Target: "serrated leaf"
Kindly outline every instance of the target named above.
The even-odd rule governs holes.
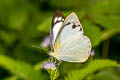
[[[118,65],[116,61],[108,60],[93,60],[95,61],[92,61],[88,64],[89,65],[84,68],[85,69],[75,70],[70,73],[69,72],[67,77],[65,77],[65,80],[82,80],[90,74],[91,74],[103,68],[110,67],[117,67]]]

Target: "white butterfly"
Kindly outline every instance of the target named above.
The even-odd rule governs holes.
[[[84,36],[83,34],[83,30],[82,26],[79,21],[79,19],[78,19],[76,14],[73,12],[65,19],[64,15],[59,11],[56,11],[56,12],[53,17],[52,22],[50,33],[50,38],[51,44],[50,42],[51,50],[50,55],[51,55],[57,59],[60,60],[70,62],[83,62],[87,60],[90,54],[92,45],[91,44],[91,43],[88,37]]]

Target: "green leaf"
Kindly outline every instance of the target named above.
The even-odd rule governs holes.
[[[50,5],[56,8],[72,8],[76,6],[76,4],[78,4],[76,0],[75,1],[69,0],[60,0],[60,2],[58,2],[55,0],[51,0],[50,3]],[[67,4],[66,5],[66,3],[67,3]]]
[[[101,40],[106,40],[110,38],[118,32],[114,29],[108,29],[102,32]]]
[[[7,50],[3,47],[4,46],[0,44],[0,55],[5,53],[6,51]]]
[[[92,6],[90,9],[90,10],[94,16],[94,14],[104,14],[113,15],[117,14],[117,16],[120,11],[119,9],[120,5],[120,1],[118,0],[101,0],[99,1],[100,0],[96,1],[97,2],[93,5]]]
[[[9,14],[9,25],[11,29],[20,30],[22,30],[24,27],[24,25],[27,20],[28,14],[27,16],[28,13],[26,9],[24,11],[24,8],[21,9],[17,8],[17,10],[15,10]]]
[[[16,34],[15,33],[9,32],[3,30],[1,31],[0,32],[1,39],[5,44],[6,45],[12,45],[16,39]]]
[[[107,72],[103,71],[101,72],[100,72],[94,76],[93,76],[92,80],[120,80],[116,75],[111,72],[109,72],[105,71]]]
[[[120,27],[119,29],[120,25],[120,22],[119,24],[120,19],[119,12],[120,14],[119,5],[120,1],[118,0],[104,0],[102,1],[96,1],[96,4],[91,7],[90,10],[91,20],[96,23],[100,25],[106,29],[112,29],[110,30],[115,29],[117,29],[115,30],[120,32]]]
[[[38,30],[42,32],[46,32],[46,33],[50,32],[51,22],[52,22],[52,18],[53,17],[49,18],[41,24],[38,26]]]
[[[85,35],[89,37],[92,43],[93,48],[94,47],[97,46],[100,42],[101,41],[100,36],[101,38],[101,32],[100,28],[90,22],[86,21],[84,21],[82,25],[83,25],[83,30],[84,28]]]
[[[9,70],[13,73],[22,77],[26,79],[27,80],[46,80],[46,79],[44,75],[43,76],[41,72],[34,69],[34,67],[29,64],[25,63],[15,60],[12,59],[8,57],[1,55],[0,56],[0,65]]]
[[[3,80],[25,80],[19,76],[15,75],[8,77]]]
[[[97,15],[93,17],[92,20],[98,24],[102,25],[104,28],[109,29],[115,29],[120,32],[120,27],[119,29],[120,25],[120,21],[119,23],[120,19],[120,16],[111,16],[101,15]]]
[[[108,60],[93,60],[95,61],[90,61],[92,62],[88,63],[88,66],[83,69],[77,70],[75,70],[70,73],[69,73],[67,77],[65,77],[65,80],[82,80],[90,74],[91,74],[103,68],[110,67],[117,67],[118,65],[116,61]]]

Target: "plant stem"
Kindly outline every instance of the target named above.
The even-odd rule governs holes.
[[[103,58],[107,58],[108,56],[109,49],[110,41],[109,39],[108,39],[104,41],[103,46],[102,56]]]

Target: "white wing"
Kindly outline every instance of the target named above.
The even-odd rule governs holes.
[[[84,36],[83,34],[83,30],[82,26],[79,21],[76,14],[75,13],[71,13],[65,20],[63,24],[61,29],[60,30],[58,36],[57,36],[54,48],[54,53],[56,54],[52,55],[58,59],[65,61],[72,62],[83,62],[88,59],[91,49],[91,43],[88,37]]]
[[[87,60],[90,54],[91,50],[91,43],[88,37],[87,37],[83,35],[76,34],[76,35],[70,38],[69,38],[63,42],[57,50],[58,55],[60,60],[71,62],[83,62]]]
[[[50,40],[51,44],[50,42],[51,49],[53,52],[53,47],[57,36],[60,29],[61,28],[65,18],[64,16],[60,11],[56,11],[52,19],[52,23],[50,33]]]
[[[83,30],[82,26],[79,21],[76,14],[75,13],[71,13],[65,20],[62,26],[62,29],[59,31],[61,32],[57,37],[61,38],[60,39],[61,44],[63,41],[77,34],[83,35],[81,34],[83,34]]]

